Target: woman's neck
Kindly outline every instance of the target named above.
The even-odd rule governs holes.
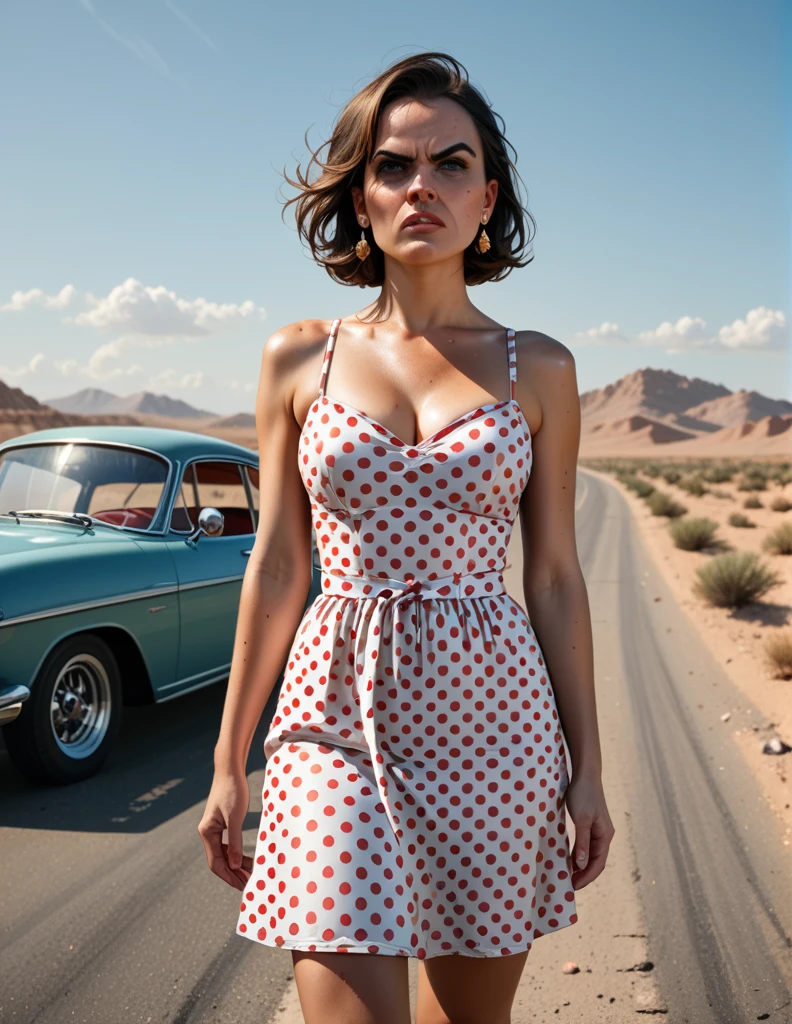
[[[409,335],[420,335],[440,326],[483,326],[481,313],[470,300],[464,278],[462,261],[458,259],[425,267],[406,266],[385,256],[385,280],[380,295],[358,316],[365,321],[387,321],[400,327]]]

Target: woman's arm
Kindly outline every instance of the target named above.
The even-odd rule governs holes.
[[[301,431],[292,408],[298,374],[304,365],[305,333],[300,324],[293,324],[272,335],[264,345],[256,403],[256,424],[259,452],[260,511],[256,538],[242,584],[232,661],[220,731],[214,754],[215,768],[217,772],[244,773],[251,742],[262,713],[282,669],[304,609],[311,582],[312,567],[310,503],[298,470],[298,445]]]
[[[520,503],[524,591],[527,610],[545,660],[572,763],[572,778],[565,799],[575,826],[573,882],[575,889],[584,887],[603,870],[614,830],[605,802],[602,786],[602,763],[595,695],[592,629],[587,590],[577,554],[575,531],[575,491],[581,415],[574,357],[564,345],[542,334],[526,332],[530,337],[521,349],[518,338],[518,389],[524,395],[524,410],[540,409],[541,419],[534,436],[532,473]]]
[[[592,632],[587,592],[577,554],[575,532],[575,483],[580,434],[580,406],[573,355],[564,345],[544,335],[533,334],[524,357],[525,373],[518,372],[518,390],[523,379],[532,391],[525,396],[526,411],[541,402],[541,424],[533,439],[533,468],[520,505],[523,552],[523,581],[527,612],[545,656],[575,774],[583,771],[600,772],[602,766],[595,703]]]

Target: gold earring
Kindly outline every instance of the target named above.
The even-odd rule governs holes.
[[[369,244],[365,236],[365,232],[361,229],[361,240],[356,243],[355,252],[359,259],[363,261],[369,256],[371,249]]]
[[[481,254],[486,253],[491,247],[491,243],[485,229],[482,228],[481,233],[477,241],[476,246],[477,251]]]

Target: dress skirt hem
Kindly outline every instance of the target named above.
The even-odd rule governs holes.
[[[427,951],[423,949],[410,949],[385,943],[347,943],[342,939],[330,942],[293,939],[278,941],[268,936],[260,938],[253,927],[248,932],[237,925],[236,934],[260,944],[283,949],[310,952],[328,952],[394,955],[423,959],[456,954],[473,958],[498,958],[509,955],[530,951],[535,940],[543,935],[558,931],[577,923],[578,917],[574,912],[571,919],[555,919],[557,924],[543,929],[538,925],[534,930],[534,935],[532,940],[517,947],[495,948],[472,950],[464,947]]]

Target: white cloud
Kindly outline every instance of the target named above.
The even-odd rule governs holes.
[[[73,358],[64,358],[52,363],[63,377],[85,376],[94,381],[103,381],[118,377],[126,377],[147,372],[140,363],[132,361],[132,350],[162,347],[168,345],[193,345],[200,340],[231,331],[249,320],[260,321],[266,318],[266,310],[251,300],[240,303],[217,303],[201,297],[191,299],[182,297],[163,286],[149,287],[130,277],[103,297],[88,292],[82,293],[84,300],[90,308],[73,316],[63,316],[60,322],[93,328],[100,333],[121,329],[121,335],[98,346],[82,366]],[[57,295],[47,296],[41,288],[15,292],[2,310],[22,312],[35,304],[52,309],[62,309],[71,304],[78,292],[72,285],[66,285]],[[193,368],[189,373],[181,369],[162,370],[163,381],[176,388],[198,388],[207,383],[204,375]],[[10,377],[35,372],[29,365],[18,369],[2,368],[1,372]]]
[[[674,323],[667,321],[663,322],[656,329],[639,332],[636,339],[643,345],[649,347],[660,347],[669,352],[679,352],[696,348],[712,346],[712,339],[711,332],[707,330],[706,322],[700,317],[683,316]]]
[[[97,298],[88,292],[86,299],[94,308],[63,321],[92,327],[101,330],[122,328],[126,333],[144,336],[171,335],[186,338],[204,337],[236,325],[240,321],[257,317],[262,321],[266,315],[265,310],[250,300],[240,303],[216,303],[203,298],[185,299],[163,286],[148,287],[130,276],[124,283],[113,288],[105,298]]]
[[[633,341],[621,332],[617,324],[608,322],[576,334],[577,344],[583,347],[594,346],[627,346],[658,347],[669,353],[680,353],[702,349],[729,351],[747,350],[782,351],[789,340],[784,312],[760,306],[750,310],[744,319],[738,319],[716,331],[708,328],[706,321],[700,317],[682,316],[676,322],[666,321],[653,329],[639,332]]]
[[[210,383],[202,371],[182,373],[170,368],[162,371],[150,378],[148,385],[149,389],[168,387],[179,390],[200,388]]]
[[[777,351],[785,349],[788,339],[785,316],[781,311],[769,309],[765,307],[758,307],[749,311],[745,320],[735,320],[732,324],[722,327],[718,333],[718,342],[724,349],[761,349]]]
[[[118,361],[128,346],[134,343],[134,339],[120,337],[98,347],[92,354],[85,365],[78,368],[77,373],[95,380],[106,380],[121,376],[129,376],[144,372],[143,367],[138,364],[128,364],[118,365]]]
[[[58,371],[64,376],[71,376],[77,369],[79,365],[77,359],[69,358],[64,360],[57,360],[52,363]]]
[[[42,353],[35,353],[27,363],[16,369],[0,364],[0,378],[22,377],[36,374],[39,368],[46,360],[46,356]]]
[[[577,332],[576,337],[580,339],[584,346],[604,346],[627,345],[631,342],[620,330],[618,324],[604,321],[600,326],[591,328],[582,332]]]
[[[63,287],[56,295],[47,296],[41,288],[35,288],[26,292],[18,291],[13,293],[9,302],[0,307],[0,310],[7,312],[21,312],[34,305],[39,305],[52,309],[61,309],[66,308],[77,293],[76,288],[70,284]]]

